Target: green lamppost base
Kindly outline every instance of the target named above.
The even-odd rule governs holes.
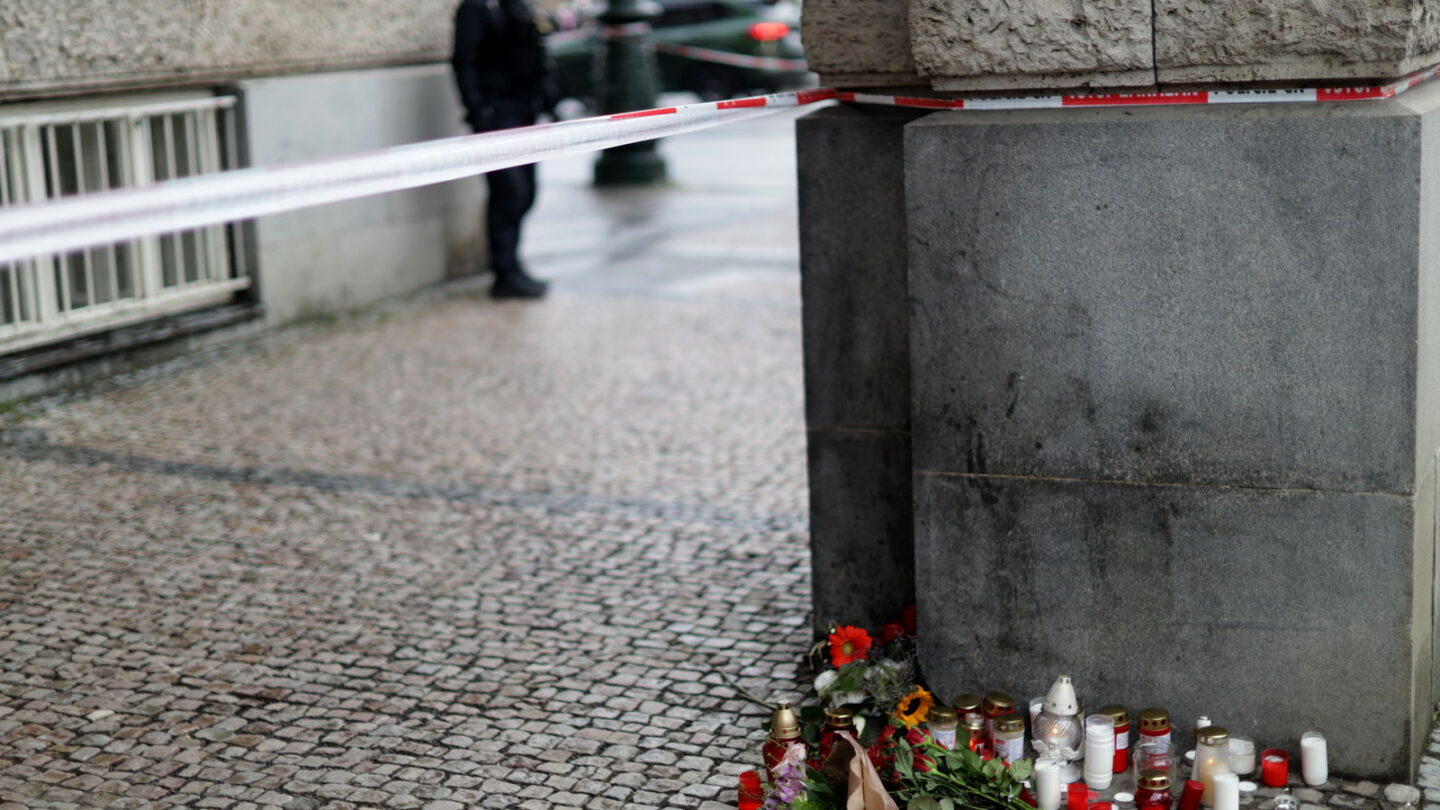
[[[594,166],[594,182],[596,186],[613,185],[645,185],[663,182],[667,177],[667,168],[664,159],[658,154],[653,141],[611,148],[603,151]],[[643,149],[634,149],[635,146],[648,147]]]
[[[599,18],[603,28],[612,32],[604,38],[600,56],[599,111],[606,114],[627,112],[654,107],[660,89],[653,46],[650,41],[649,23],[662,9],[652,0],[610,0]],[[666,180],[666,164],[656,149],[656,141],[649,140],[603,150],[594,167],[594,182],[597,186],[654,184]]]

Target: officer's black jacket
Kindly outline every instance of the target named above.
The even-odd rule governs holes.
[[[461,98],[467,113],[467,121],[478,130],[517,125],[517,121],[506,120],[518,115],[530,118],[553,107],[552,79],[543,42],[531,10],[523,0],[463,0],[456,12],[454,49],[452,63]]]

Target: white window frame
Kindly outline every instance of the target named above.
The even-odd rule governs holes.
[[[11,303],[9,323],[0,308],[0,355],[228,302],[252,283],[245,273],[244,237],[230,224],[147,238],[0,266],[0,291]],[[90,169],[101,176],[99,187],[139,186],[165,179],[238,167],[235,97],[198,91],[66,101],[0,105],[0,205],[41,202],[61,185],[58,166],[62,152],[55,134],[68,126],[72,171],[81,191],[91,191],[84,166],[86,132],[100,154],[114,150],[122,177],[112,177],[108,160]],[[84,303],[71,302],[71,261],[83,265]],[[97,266],[108,285],[110,300],[91,302],[98,288]],[[122,284],[117,251],[126,251],[127,284]],[[106,142],[111,134],[119,136],[118,145]],[[131,295],[119,297],[123,286]]]

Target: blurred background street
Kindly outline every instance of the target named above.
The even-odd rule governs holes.
[[[0,808],[193,806],[209,808],[734,807],[735,774],[757,764],[762,710],[739,699],[726,677],[767,699],[795,686],[796,662],[810,635],[792,113],[665,141],[671,184],[651,189],[592,190],[588,155],[543,165],[539,206],[523,242],[532,273],[554,281],[552,297],[539,303],[490,302],[482,278],[452,282],[424,294],[218,348],[6,412],[0,449]]]

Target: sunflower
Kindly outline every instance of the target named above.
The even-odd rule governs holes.
[[[839,626],[829,635],[830,653],[833,666],[837,668],[853,661],[865,659],[872,645],[872,640],[865,630],[851,626]]]
[[[934,697],[922,687],[916,687],[914,691],[904,697],[897,705],[895,715],[907,728],[912,728],[925,721],[929,710],[934,706]]]

